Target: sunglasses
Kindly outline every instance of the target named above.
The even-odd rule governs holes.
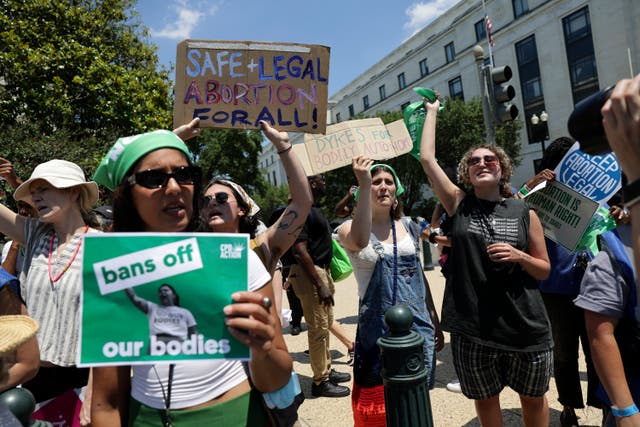
[[[214,199],[219,206],[220,205],[225,203],[227,202],[229,198],[229,194],[225,192],[218,192],[213,195],[214,196],[209,195],[205,196],[204,199],[204,206],[209,206]]]
[[[484,161],[484,164],[489,167],[498,165],[498,159],[496,156],[492,155],[485,155],[481,157],[477,156],[470,157],[467,162],[468,166],[473,166],[477,165],[482,161]]]
[[[128,183],[132,186],[136,184],[149,189],[155,189],[165,187],[170,179],[173,178],[180,185],[193,185],[201,179],[201,169],[196,166],[183,166],[173,170],[170,174],[160,169],[152,169],[135,173],[128,178]]]

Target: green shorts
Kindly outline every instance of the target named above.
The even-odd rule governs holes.
[[[171,423],[172,427],[200,427],[204,426],[239,427],[268,426],[267,417],[259,392],[253,390],[230,400],[217,404],[196,409],[170,410]],[[129,421],[129,427],[160,427],[165,426],[163,422],[164,410],[151,408],[131,398],[130,402]]]

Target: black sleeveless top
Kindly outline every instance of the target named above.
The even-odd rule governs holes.
[[[541,351],[553,347],[550,325],[536,281],[517,263],[495,263],[490,260],[486,250],[488,244],[496,242],[506,242],[523,251],[527,248],[530,217],[528,207],[523,200],[512,198],[497,202],[481,200],[472,195],[466,195],[451,220],[451,230],[452,246],[448,261],[452,267],[446,283],[442,312],[442,328],[449,332],[463,335],[472,341],[494,348],[512,351]]]

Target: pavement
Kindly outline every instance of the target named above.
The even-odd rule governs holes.
[[[342,427],[353,426],[351,403],[351,397],[335,398],[314,398],[311,394],[312,374],[308,357],[303,351],[309,348],[305,324],[303,318],[301,334],[292,337],[289,326],[282,331],[294,362],[294,368],[299,377],[306,400],[299,409],[300,422],[305,426],[322,427]],[[459,426],[470,427],[481,426],[476,416],[473,402],[459,393],[450,392],[446,388],[447,383],[456,377],[453,367],[448,334],[445,333],[445,348],[437,354],[436,377],[434,389],[430,391],[431,412],[435,427],[446,427]],[[343,326],[349,334],[355,338],[357,307],[358,303],[356,282],[353,275],[336,284],[334,316]],[[501,404],[505,426],[523,426],[519,399],[516,393],[507,388],[501,394]],[[332,335],[331,340],[332,367],[338,371],[352,373],[352,368],[347,365],[347,349]],[[425,272],[431,288],[436,308],[440,310],[444,287],[444,279],[438,266],[433,270]],[[550,408],[550,426],[560,426],[559,418],[562,407],[558,402],[554,379],[552,378],[547,396]],[[580,426],[599,427],[601,423],[601,412],[596,408],[576,409]],[[580,361],[583,396],[586,396],[586,371],[582,355]],[[286,297],[284,297],[283,306],[288,307]]]

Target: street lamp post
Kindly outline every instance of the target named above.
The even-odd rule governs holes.
[[[533,132],[536,138],[539,133],[537,130],[538,126],[541,126],[544,133],[540,140],[542,146],[542,150],[543,156],[545,149],[545,141],[549,139],[548,124],[548,120],[549,116],[543,109],[539,117],[534,113],[531,117],[530,121],[533,127]]]

